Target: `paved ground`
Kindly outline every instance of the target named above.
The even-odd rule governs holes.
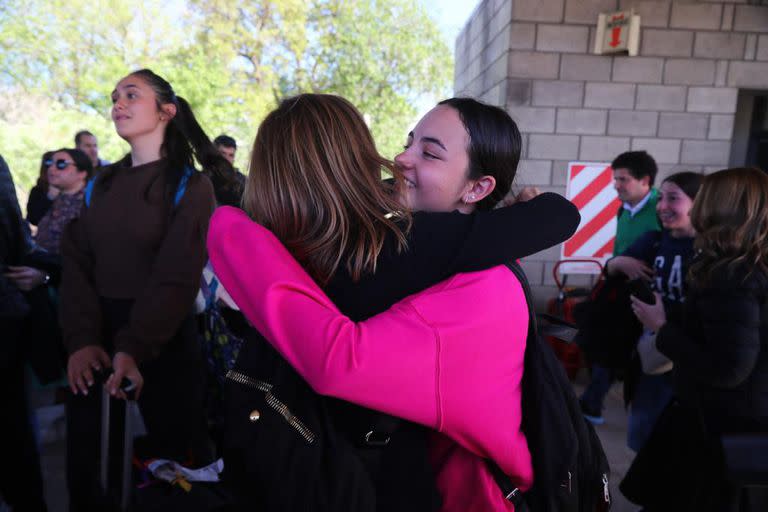
[[[43,406],[37,409],[37,415],[41,431],[42,453],[42,463],[46,488],[46,498],[51,512],[66,512],[65,456],[64,431],[65,431],[61,407],[44,406],[52,401],[51,394],[46,392],[36,392],[33,399],[36,406]],[[606,409],[604,415],[606,423],[597,429],[608,456],[612,471],[612,493],[614,501],[612,512],[635,512],[640,508],[628,502],[619,492],[617,486],[630,464],[634,454],[626,445],[626,427],[627,417],[623,405],[620,385],[615,385],[606,400]],[[577,391],[582,391],[586,378],[582,374],[576,384]],[[4,512],[1,503],[0,512]]]

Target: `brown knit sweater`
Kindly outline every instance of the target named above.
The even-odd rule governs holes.
[[[98,180],[89,207],[85,207],[80,218],[69,224],[62,241],[63,275],[60,290],[60,318],[65,345],[70,353],[89,345],[102,345],[102,321],[99,298],[135,299],[128,324],[115,336],[113,349],[131,354],[139,363],[155,356],[177,331],[185,317],[191,313],[206,258],[205,240],[209,219],[215,206],[211,182],[199,172],[193,175],[180,202],[174,207],[165,194],[166,161],[162,160],[131,168],[127,158],[104,169],[112,173],[108,188],[101,187]]]

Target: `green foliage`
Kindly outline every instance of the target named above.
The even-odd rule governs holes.
[[[40,155],[46,150],[73,145],[74,132],[87,128],[99,137],[102,157],[115,161],[127,152],[127,146],[115,133],[109,117],[110,93],[116,82],[131,70],[148,66],[171,81],[177,93],[188,100],[210,137],[227,132],[239,141],[238,165],[243,169],[260,120],[284,97],[303,92],[335,93],[346,97],[365,114],[382,153],[392,157],[404,140],[405,130],[414,119],[418,99],[447,96],[453,68],[452,55],[438,29],[420,4],[405,0],[148,0],[136,3],[93,0],[5,0],[0,3],[0,151],[9,163],[20,190],[27,191],[37,177]]]

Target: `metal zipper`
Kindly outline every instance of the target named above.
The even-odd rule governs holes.
[[[280,414],[292,427],[302,435],[309,444],[313,443],[315,436],[289,409],[285,404],[281,402],[270,392],[265,395],[267,404]]]
[[[608,477],[606,473],[604,473],[603,476],[602,483],[603,481],[604,491],[604,499],[606,504],[610,504],[611,500],[610,499],[609,482]]]
[[[262,381],[254,379],[246,375],[233,370],[227,372],[226,378],[234,381],[240,384],[256,389],[265,393],[271,392],[273,386],[272,385]]]
[[[266,403],[286,420],[291,427],[293,428],[310,444],[314,442],[315,436],[313,432],[291,412],[289,408],[272,394],[273,385],[250,377],[244,374],[231,370],[227,373],[226,378],[238,383],[258,390],[265,393]]]

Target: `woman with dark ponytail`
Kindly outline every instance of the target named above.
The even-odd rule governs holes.
[[[162,105],[175,106],[175,114],[167,125],[162,145],[163,155],[167,160],[170,173],[167,182],[168,188],[173,191],[181,179],[184,168],[193,166],[195,159],[201,166],[204,174],[209,177],[213,185],[216,198],[219,203],[238,206],[242,191],[242,187],[238,181],[233,167],[218,151],[197,121],[188,102],[184,98],[177,96],[168,82],[147,68],[131,73],[128,78],[133,77],[143,80],[156,96],[158,108]],[[120,129],[113,108],[113,119],[120,135]],[[102,179],[102,183],[108,182],[109,170]],[[113,102],[115,97],[113,92]]]
[[[201,380],[202,364],[193,317],[193,305],[206,255],[204,238],[215,203],[211,181],[193,167],[196,160],[210,177],[223,180],[231,165],[221,157],[199,125],[187,102],[176,94],[168,82],[146,68],[121,79],[112,94],[112,117],[118,134],[130,144],[131,152],[122,160],[103,169],[87,188],[82,216],[68,227],[62,242],[63,270],[60,313],[64,342],[69,354],[67,372],[72,394],[68,404],[68,482],[71,511],[109,509],[97,481],[100,396],[97,374],[111,368],[114,372],[103,389],[118,399],[127,398],[118,387],[124,377],[132,381],[147,431],[145,442],[136,449],[153,457],[167,458],[196,465],[209,462]],[[112,417],[111,438],[118,439],[121,411]],[[110,447],[110,462],[119,461],[120,448]]]

